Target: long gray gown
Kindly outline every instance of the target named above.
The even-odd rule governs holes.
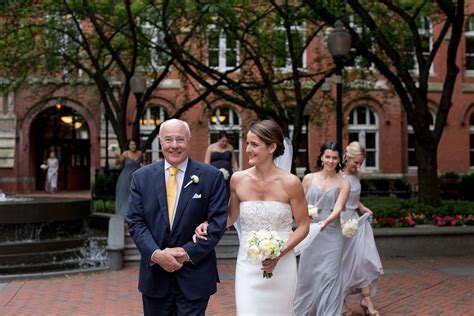
[[[125,156],[123,163],[123,168],[118,178],[116,186],[115,207],[115,213],[120,215],[125,216],[127,210],[128,204],[130,186],[132,177],[132,173],[136,170],[140,168],[141,163],[142,159],[140,157],[135,160]]]
[[[324,316],[341,315],[343,302],[342,287],[342,282],[340,270],[343,243],[343,239],[339,217],[326,227],[323,231],[318,234],[309,246],[301,252],[298,268],[298,280],[294,306],[295,315],[302,316],[310,315],[313,316]],[[313,221],[318,222],[327,218],[333,209],[340,191],[339,187],[330,189],[324,192],[320,191],[315,185],[310,185],[306,196],[308,203],[317,206],[319,210],[318,215]]]
[[[349,196],[345,206],[345,210],[341,213],[341,217],[344,222],[351,218],[359,219],[359,227],[356,235],[350,238],[344,238],[343,254],[342,259],[342,272],[343,292],[344,298],[348,295],[361,293],[359,289],[370,286],[371,296],[375,295],[377,287],[376,284],[379,277],[383,272],[381,261],[377,250],[371,225],[368,219],[368,214],[359,217],[357,211],[359,203],[361,188],[360,182],[357,176],[349,175],[345,177],[349,181],[351,188]]]

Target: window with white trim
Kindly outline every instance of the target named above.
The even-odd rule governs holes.
[[[163,49],[165,46],[164,39],[164,35],[163,31],[156,26],[149,23],[150,22],[146,22],[141,26],[144,34],[148,37],[150,45],[148,54],[149,56],[149,61],[151,65],[154,69],[157,69],[165,66],[169,58]]]
[[[415,146],[415,137],[413,127],[410,125],[408,125],[407,130],[408,142],[407,140],[408,161],[408,168],[411,169],[415,169],[417,168],[417,164]],[[434,130],[435,114],[434,112],[430,111],[430,119],[431,117],[430,126],[430,131]]]
[[[234,154],[238,162],[239,166],[242,166],[242,150],[241,146],[242,142],[242,136],[241,119],[238,113],[233,109],[229,107],[219,107],[212,110],[210,115],[208,124],[209,136],[209,144],[217,142],[219,133],[220,131],[224,131],[228,134],[229,138],[229,142],[234,148]]]
[[[290,72],[292,69],[292,62],[290,57],[288,37],[285,28],[281,22],[275,27],[274,38],[275,50],[274,63],[276,67],[285,72]],[[298,63],[298,69],[306,69],[306,52],[305,48],[306,42],[306,29],[304,21],[299,21],[290,27],[292,35],[294,50],[297,56],[299,56]]]
[[[470,136],[470,167],[473,168],[474,168],[474,113],[472,113],[470,117],[470,124],[469,128]]]
[[[233,36],[222,27],[215,24],[210,24],[208,27],[208,65],[219,70],[219,71],[224,72],[233,69],[238,66],[239,60],[239,43]]]
[[[425,16],[421,16],[417,22],[422,52],[424,59],[427,60],[429,56],[433,46],[433,26],[430,18]],[[416,59],[414,46],[410,40],[407,44],[407,54],[412,56],[413,62],[412,71],[419,74],[419,67],[418,63]],[[434,73],[433,65],[431,63],[430,73]]]
[[[465,67],[466,73],[470,75],[474,75],[474,16],[470,16],[466,19],[465,24],[465,34],[464,32],[465,38]]]
[[[373,112],[369,106],[360,106],[352,110],[349,117],[348,131],[349,137],[349,142],[357,141],[366,147],[366,158],[361,168],[367,170],[377,170],[379,165],[378,161],[379,155],[379,140],[378,117],[374,111]]]
[[[372,33],[367,27],[361,20],[360,16],[350,15],[350,27],[355,30],[355,31],[359,36],[364,43],[368,46],[369,50],[373,50],[373,44]],[[362,56],[357,54],[355,58],[351,61],[347,61],[347,66],[350,67],[361,70],[362,69],[373,69],[375,68],[372,62]],[[352,47],[350,52],[355,54],[355,48]]]
[[[145,141],[155,128],[170,117],[163,107],[157,106],[149,106],[145,111],[140,120],[140,134],[142,142]],[[154,162],[158,160],[163,158],[161,150],[158,136],[156,136],[151,145],[151,148],[147,148],[145,152],[146,157],[148,162]]]
[[[47,32],[48,37],[46,40],[46,45],[53,53],[48,56],[47,62],[51,67],[55,67],[58,64],[63,63],[65,55],[71,57],[79,55],[80,45],[80,40],[79,31],[71,15],[63,15],[59,13],[52,13],[47,15],[48,22],[51,26]],[[65,65],[63,69],[63,75],[68,76],[71,70]],[[77,75],[80,77],[83,72],[79,68]]]

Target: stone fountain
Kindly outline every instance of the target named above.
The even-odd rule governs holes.
[[[69,199],[53,197],[41,198],[9,197],[0,192],[0,279],[26,275],[39,275],[64,271],[71,271],[93,269],[106,269],[108,264],[106,247],[107,241],[106,232],[94,229],[90,226],[91,200],[83,199]]]

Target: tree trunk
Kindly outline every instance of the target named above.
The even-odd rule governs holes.
[[[415,143],[417,163],[418,167],[418,183],[419,191],[418,200],[422,203],[437,207],[440,203],[440,189],[437,171],[438,170],[437,163],[437,146],[431,142],[426,141],[421,144],[418,142]]]

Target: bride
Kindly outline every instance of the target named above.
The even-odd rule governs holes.
[[[264,120],[251,125],[247,137],[247,145],[246,149],[249,159],[250,168],[233,174],[230,185],[231,193],[227,223],[228,227],[238,222],[238,227],[240,243],[236,267],[235,288],[237,315],[293,315],[293,302],[296,289],[297,275],[297,267],[295,254],[293,249],[308,233],[309,218],[306,200],[300,180],[294,175],[287,171],[278,167],[274,164],[274,159],[284,153],[283,134],[278,124],[270,120]],[[246,256],[246,240],[249,233],[261,229],[269,229],[277,232],[279,236],[285,240],[285,247],[278,258],[265,260],[261,263],[255,263]],[[201,238],[206,229],[201,224],[196,230],[196,234]],[[273,272],[273,277],[269,279],[262,278],[262,271]],[[297,225],[296,230],[292,230],[293,218]]]

